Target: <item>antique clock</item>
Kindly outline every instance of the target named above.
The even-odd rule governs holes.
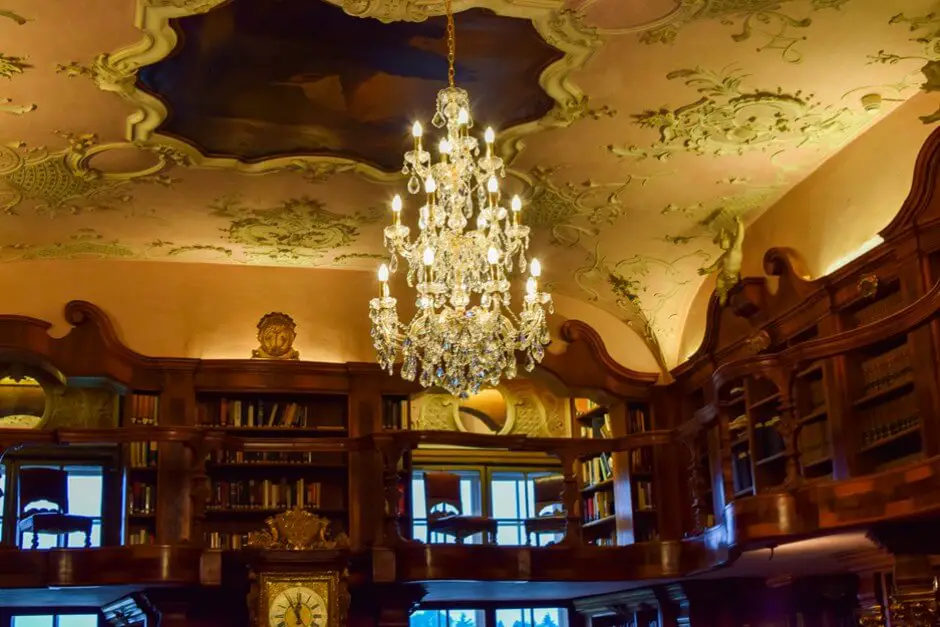
[[[304,510],[296,508],[266,520],[267,530],[250,534],[248,539],[251,586],[248,601],[252,627],[344,627],[349,598],[347,584],[348,540],[344,533],[333,539],[329,532],[329,521]]]
[[[287,571],[283,572],[262,572],[258,574],[260,605],[256,623],[260,627],[339,627],[339,571],[321,571],[317,565],[310,564],[314,572]]]

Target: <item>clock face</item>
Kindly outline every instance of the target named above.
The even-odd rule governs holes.
[[[302,586],[298,586],[285,589],[272,599],[269,608],[269,627],[325,627],[327,623],[327,605],[321,596],[309,588]]]

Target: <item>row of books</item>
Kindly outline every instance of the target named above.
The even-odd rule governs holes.
[[[126,414],[131,424],[138,425],[153,425],[157,424],[159,412],[159,395],[139,394],[133,394],[128,396],[125,402],[129,403]]]
[[[611,454],[605,453],[598,456],[582,461],[581,467],[582,479],[583,484],[588,486],[605,481],[611,478],[613,474],[613,460]]]
[[[132,514],[149,514],[154,512],[156,508],[156,487],[150,484],[134,481],[128,487],[128,511]]]
[[[219,450],[211,452],[207,456],[206,461],[215,464],[288,464],[307,465],[323,461],[328,455],[331,459],[337,456],[337,453],[329,454],[309,452],[285,452],[281,451],[267,452],[227,451]]]
[[[128,461],[131,468],[149,468],[157,466],[157,442],[132,442],[128,444]]]
[[[616,546],[616,540],[613,533],[612,535],[599,537],[594,540],[593,544],[596,546]]]
[[[630,406],[627,414],[628,422],[628,433],[633,434],[643,433],[651,429],[647,412],[644,408]]]
[[[598,491],[584,498],[584,518],[585,522],[589,522],[614,515],[614,502],[613,493],[606,491]]]
[[[210,549],[223,550],[238,550],[247,546],[247,534],[212,532],[206,532],[204,535],[204,545]]]
[[[912,368],[906,345],[902,345],[865,360],[861,364],[861,370],[864,392],[871,392],[890,387],[895,383],[911,376]]]
[[[653,451],[652,447],[643,447],[629,451],[629,461],[632,474],[648,474],[652,473],[653,463]]]
[[[637,509],[649,511],[655,509],[655,502],[653,499],[653,486],[651,481],[645,480],[639,480],[634,482],[634,490]]]
[[[216,402],[199,404],[199,423],[206,426],[251,427],[255,428],[262,427],[272,428],[281,427],[318,428],[341,429],[345,428],[345,418],[337,412],[328,412],[335,407],[326,408],[321,412],[316,403],[304,404],[295,402],[275,401],[258,399],[250,400],[221,398]],[[318,420],[319,413],[336,413],[334,420]]]
[[[908,393],[877,404],[871,404],[859,412],[858,421],[862,428],[861,434],[862,444],[866,445],[890,437],[899,431],[908,428],[917,423],[918,409],[916,397],[913,393]]]
[[[280,508],[287,509],[297,506],[309,508],[320,508],[321,482],[309,482],[304,479],[292,481],[283,478],[279,481],[268,480],[214,481],[210,483],[210,500],[207,506],[210,509],[259,509]]]
[[[410,428],[410,412],[411,404],[409,398],[383,397],[383,428],[393,430],[401,430]]]
[[[139,529],[137,530],[129,531],[127,537],[127,545],[139,545],[154,544],[155,540],[154,534],[150,531],[146,529]]]

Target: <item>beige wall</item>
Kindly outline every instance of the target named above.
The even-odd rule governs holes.
[[[762,256],[771,247],[791,247],[800,253],[813,277],[822,276],[833,263],[856,250],[876,234],[895,216],[910,189],[915,161],[920,148],[935,126],[925,124],[917,118],[935,112],[938,98],[931,94],[918,94],[827,161],[750,225],[746,233],[742,274],[746,276],[762,276]],[[714,281],[707,281],[693,300],[680,343],[680,361],[684,361],[700,344],[704,334],[707,303],[714,286]]]
[[[122,340],[132,349],[148,356],[211,358],[247,358],[257,345],[255,325],[263,314],[280,310],[292,316],[298,325],[295,346],[304,360],[334,362],[375,360],[369,334],[368,301],[376,294],[378,285],[372,273],[344,270],[287,268],[111,260],[51,260],[0,264],[0,283],[4,288],[2,313],[26,315],[55,323],[51,334],[61,337],[70,329],[64,318],[64,305],[72,299],[86,300],[102,308],[111,318]],[[600,332],[615,359],[636,370],[657,371],[656,362],[639,336],[614,317],[590,305],[560,296],[556,302],[558,314],[549,320],[554,335],[567,316],[585,321]],[[406,296],[404,285],[392,286],[404,311]]]

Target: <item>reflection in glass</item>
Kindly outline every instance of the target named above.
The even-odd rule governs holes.
[[[30,429],[38,427],[45,412],[46,398],[44,390],[36,380],[30,377],[24,377],[18,380],[8,377],[0,378],[0,428],[13,428]]]

